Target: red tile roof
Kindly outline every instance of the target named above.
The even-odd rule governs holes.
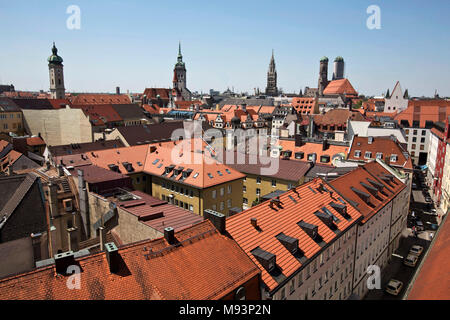
[[[391,137],[373,137],[373,142],[369,145],[369,137],[360,137],[355,135],[353,139],[351,147],[348,153],[347,159],[354,161],[370,161],[376,158],[377,153],[382,153],[383,157],[381,160],[394,167],[399,167],[408,170],[412,170],[413,168],[412,160],[405,148],[395,139],[394,141]],[[371,159],[365,159],[365,152],[371,152]],[[361,157],[355,157],[355,151],[361,151]],[[391,155],[397,155],[397,161],[391,161]]]
[[[205,143],[200,139],[196,140],[192,139],[190,140],[182,140],[175,145],[173,141],[152,145],[155,149],[147,155],[144,171],[150,174],[158,176],[163,176],[166,166],[174,165],[178,168],[183,166],[184,170],[190,169],[192,172],[187,178],[183,179],[181,173],[176,177],[172,177],[173,171],[167,176],[172,179],[176,178],[177,181],[199,188],[207,188],[219,184],[235,180],[244,178],[245,175],[235,170],[211,157],[206,150],[203,155],[200,150],[205,150]]]
[[[132,194],[140,198],[139,200],[127,201],[117,201],[118,206],[122,209],[138,217],[141,222],[146,225],[163,233],[165,228],[169,226],[173,228],[176,232],[204,221],[202,217],[189,211],[168,203],[165,201],[160,200],[140,191],[132,191]]]
[[[317,101],[316,98],[310,97],[294,97],[292,100],[291,104],[294,108],[299,114],[310,114],[314,113],[314,109]],[[317,114],[319,110],[317,106]]]
[[[332,160],[335,155],[340,155],[344,158],[350,148],[348,146],[334,145],[330,144],[326,150],[323,150],[323,143],[317,143],[307,142],[300,146],[295,146],[295,141],[291,140],[279,140],[278,145],[282,147],[282,151],[286,151],[289,150],[293,152],[290,159],[295,160],[295,153],[300,152],[304,152],[304,161],[307,161],[307,155],[316,153],[317,157],[317,162],[320,162],[320,158],[323,156],[330,156],[330,161],[322,164],[332,165]]]
[[[323,191],[319,193],[317,189],[322,183],[328,190],[332,190],[322,179],[315,179],[294,189],[298,192],[288,191],[280,196],[282,209],[274,205],[275,210],[270,207],[270,200],[228,218],[226,222],[226,229],[232,237],[262,271],[262,280],[269,290],[275,289],[278,285],[275,277],[268,272],[253,255],[251,251],[258,247],[264,250],[276,255],[276,264],[279,268],[283,276],[289,277],[302,266],[302,263],[285,248],[276,237],[281,233],[299,240],[299,247],[307,258],[311,258],[322,250],[321,246],[308,236],[297,223],[301,221],[318,226],[318,233],[328,245],[339,237],[313,213],[325,207],[337,217],[340,221],[336,223],[338,229],[344,231],[361,218],[360,213],[347,203],[347,211],[352,220],[348,220],[343,217],[328,204],[332,202],[340,203],[338,195]],[[256,218],[260,231],[256,230],[251,223],[251,218]]]
[[[26,142],[28,146],[37,146],[46,145],[45,141],[40,137],[29,137],[31,138],[27,138]]]
[[[446,100],[410,100],[408,104],[408,108],[404,110],[395,116],[395,120],[399,122],[405,120],[409,122],[409,126],[412,127],[413,125],[413,121],[418,121],[420,127],[424,128],[426,125],[426,121],[435,122],[445,122],[447,117],[450,116],[450,101]]]
[[[90,120],[94,126],[102,126],[108,123],[113,122],[119,122],[123,121],[122,117],[116,111],[111,104],[106,104],[84,105],[77,105],[73,104],[71,108],[78,108],[82,109],[85,115],[88,116]]]
[[[109,271],[108,262],[103,252],[76,260],[81,267],[80,290],[69,290],[66,285],[68,277],[56,274],[54,266],[44,267],[31,272],[0,280],[0,300],[18,299],[41,300],[114,300],[118,299],[129,300],[165,299],[170,300],[214,300],[222,298],[259,274],[259,270],[232,240],[220,234],[208,220],[174,234],[180,246],[169,245],[164,238],[151,241],[147,240],[119,248],[120,257],[119,270],[115,274]]]
[[[93,184],[103,182],[107,182],[111,183],[112,181],[123,180],[128,180],[130,189],[132,185],[129,177],[123,174],[106,169],[93,165],[84,165],[82,166],[77,166],[75,170],[71,170],[71,174],[75,177],[78,177],[78,170],[83,170],[83,176],[85,181]],[[111,184],[109,187],[112,188]]]
[[[379,164],[375,160],[363,166],[356,169],[330,182],[330,185],[336,190],[360,212],[364,217],[363,222],[367,221],[374,215],[406,187],[402,182],[393,176],[392,182],[387,182],[380,178],[386,175],[390,175],[390,172],[386,170]],[[377,187],[370,181],[373,181],[384,186],[382,190],[383,194],[379,191],[376,192],[377,198],[372,194],[369,189],[365,187],[362,183],[372,188]],[[359,190],[370,196],[369,197],[370,205],[363,200],[355,190]]]
[[[348,79],[341,79],[339,80],[334,80],[329,82],[329,83],[323,92],[324,95],[334,95],[338,94],[353,95],[359,95],[353,87]]]
[[[323,126],[325,125],[346,126],[349,119],[353,121],[362,121],[366,120],[364,116],[358,111],[351,111],[347,109],[332,109],[324,114],[314,115],[314,123],[317,125]]]
[[[447,213],[447,216],[440,227],[436,237],[428,250],[428,254],[424,259],[423,264],[417,269],[418,275],[414,282],[411,290],[407,297],[408,300],[450,300],[450,270],[449,266],[450,252],[450,220]]]
[[[72,104],[77,105],[83,105],[106,104],[130,104],[131,102],[130,98],[126,95],[122,94],[119,95],[115,94],[79,94],[71,98]]]

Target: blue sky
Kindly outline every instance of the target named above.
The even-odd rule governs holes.
[[[0,32],[2,43],[0,54],[0,83],[13,83],[17,90],[48,90],[48,72],[46,59],[51,53],[51,44],[55,41],[65,65],[65,82],[67,91],[112,92],[117,85],[124,91],[142,92],[145,87],[170,87],[180,40],[186,65],[188,86],[192,91],[224,90],[228,87],[251,92],[257,87],[264,91],[271,52],[274,48],[278,74],[278,86],[287,92],[298,91],[306,86],[317,87],[320,57],[330,57],[329,78],[332,73],[332,62],[337,55],[343,56],[346,62],[346,75],[359,92],[370,95],[377,95],[393,87],[397,79],[413,96],[433,95],[437,88],[440,95],[450,96],[450,20],[447,16],[450,11],[450,1],[386,0],[256,1],[252,0],[166,1],[105,1],[101,0],[81,1],[48,1],[0,0]],[[366,27],[367,7],[374,4],[381,8],[381,30],[370,30]],[[78,5],[81,10],[81,30],[66,29],[68,5]]]

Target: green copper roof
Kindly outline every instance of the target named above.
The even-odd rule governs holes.
[[[64,61],[63,60],[60,56],[57,55],[57,51],[58,51],[55,45],[55,43],[53,43],[52,51],[52,55],[48,58],[48,62],[51,63],[56,64],[60,64]]]
[[[344,61],[343,57],[339,56],[337,57],[336,57],[334,61],[337,62],[343,62]]]
[[[320,61],[322,62],[323,61],[328,61],[329,60],[328,57],[324,56],[325,57],[322,57]]]

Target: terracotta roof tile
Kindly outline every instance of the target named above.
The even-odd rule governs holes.
[[[301,221],[318,226],[318,232],[325,243],[329,243],[337,239],[337,235],[318,218],[314,213],[324,207],[334,214],[339,220],[336,224],[338,229],[342,231],[347,229],[362,217],[359,212],[347,203],[347,212],[351,217],[350,221],[346,219],[330,206],[330,202],[340,203],[337,194],[332,195],[325,191],[320,192],[316,189],[322,184],[329,190],[332,189],[322,179],[317,179],[295,188],[296,192],[288,191],[280,196],[282,209],[274,205],[275,210],[270,207],[270,200],[228,218],[226,229],[232,237],[262,271],[262,281],[271,291],[277,287],[278,283],[274,276],[267,271],[253,255],[251,251],[258,247],[275,255],[277,264],[283,276],[289,277],[302,266],[302,263],[287,250],[276,237],[281,233],[299,240],[299,248],[307,258],[311,258],[321,250],[321,246],[310,237],[306,233],[298,224]],[[250,218],[256,218],[260,230],[255,229],[251,223]]]
[[[120,260],[118,273],[110,273],[105,253],[101,253],[78,259],[77,261],[81,268],[81,288],[77,290],[69,290],[66,285],[67,277],[55,274],[55,266],[44,267],[31,272],[0,280],[0,299],[59,300],[114,300],[118,299],[131,300],[154,299],[185,300],[213,300],[222,298],[228,293],[259,274],[259,270],[241,250],[235,242],[220,234],[208,220],[174,234],[180,246],[169,245],[164,238],[151,241],[144,241],[119,248]]]
[[[130,104],[131,102],[130,98],[126,95],[122,94],[119,95],[115,94],[79,94],[71,98],[72,104],[77,105],[82,105],[105,104]]]
[[[334,80],[329,82],[329,83],[323,92],[324,95],[345,94],[348,95],[359,95],[353,87],[348,79],[341,79],[339,80]]]

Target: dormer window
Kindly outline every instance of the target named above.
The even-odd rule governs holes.
[[[390,161],[393,162],[397,162],[398,158],[399,157],[395,154],[392,154],[390,158]]]
[[[370,151],[366,151],[365,153],[365,157],[366,159],[370,159],[372,157],[372,153]]]
[[[361,157],[361,151],[360,150],[356,150],[355,153],[355,157],[357,158]]]
[[[376,158],[379,159],[383,159],[383,153],[379,152],[376,154]]]

